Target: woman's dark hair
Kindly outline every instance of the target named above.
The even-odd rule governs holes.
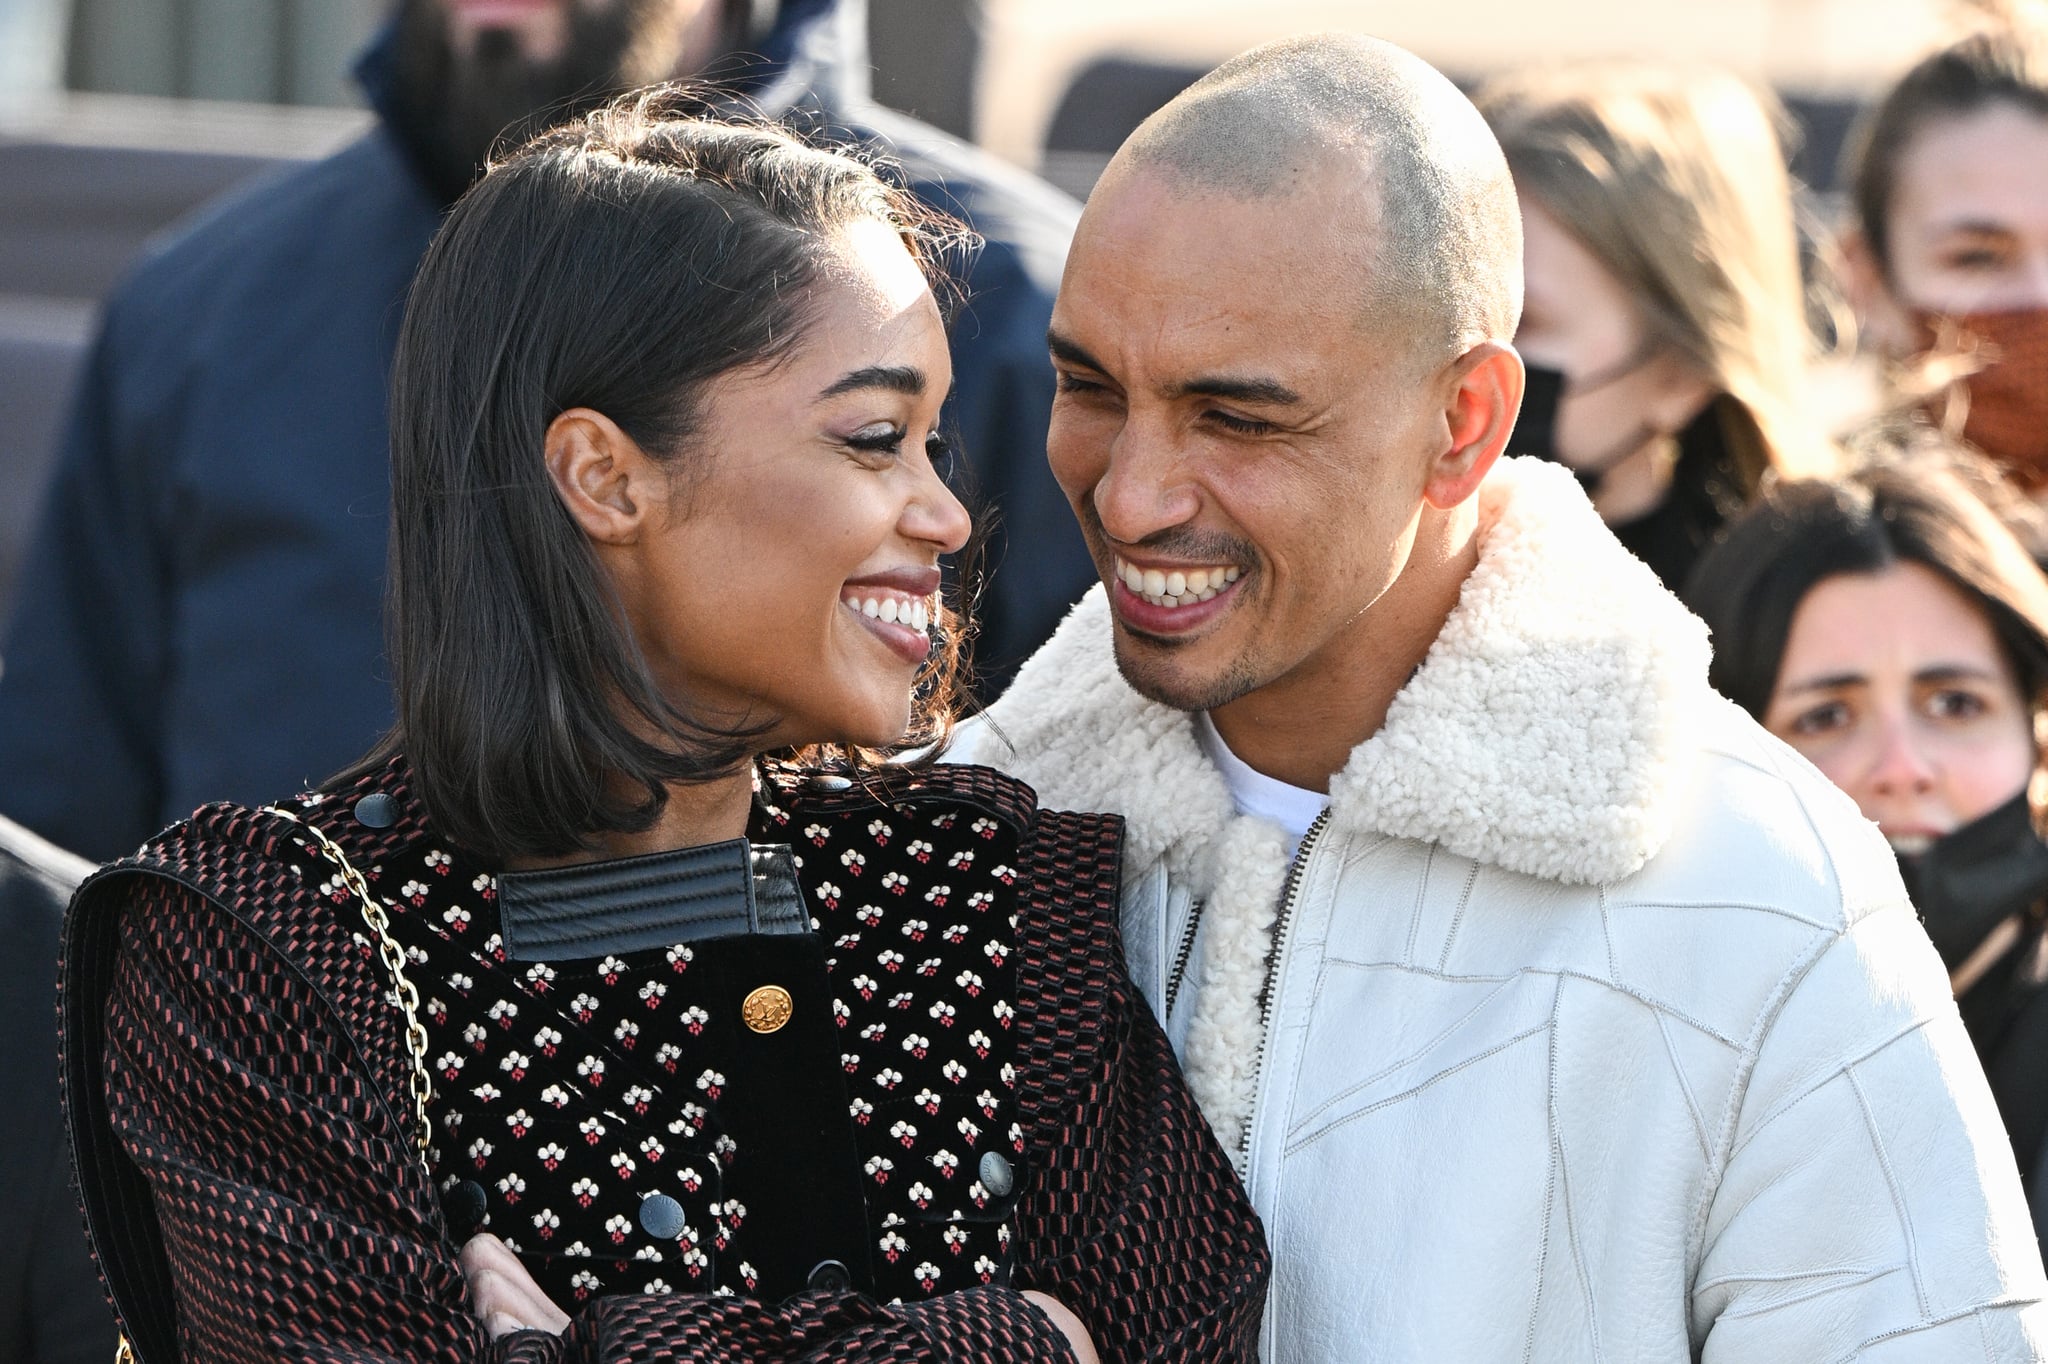
[[[1771,488],[1697,564],[1686,590],[1687,604],[1706,621],[1714,637],[1710,681],[1718,691],[1761,719],[1774,692],[1794,614],[1811,590],[1830,576],[1879,573],[1901,563],[1918,563],[1951,584],[1983,612],[2029,700],[2038,710],[2048,686],[2048,582],[2002,511],[2023,519],[2028,510],[1988,464],[1927,427],[1901,425],[1881,432],[1860,466],[1836,479],[1788,481]]]
[[[1880,271],[1890,274],[1888,215],[1897,187],[1899,163],[1912,140],[1932,121],[1970,115],[1998,103],[2010,104],[2039,117],[2048,118],[2048,34],[2016,18],[1957,42],[1920,62],[1893,86],[1853,133],[1845,152],[1842,179],[1849,187],[1856,223]]]
[[[399,723],[369,763],[403,751],[429,817],[445,836],[488,857],[552,856],[594,846],[597,834],[648,828],[664,806],[669,786],[727,775],[750,759],[764,730],[736,731],[702,723],[656,684],[590,544],[557,496],[543,464],[544,433],[555,416],[575,406],[599,410],[684,481],[715,453],[691,448],[706,383],[733,368],[775,362],[805,335],[807,288],[838,229],[869,219],[892,224],[942,297],[949,287],[943,259],[966,240],[965,230],[889,184],[857,155],[809,146],[779,126],[689,118],[692,96],[674,87],[636,94],[532,140],[495,164],[455,207],[424,258],[410,296],[393,371],[390,624]],[[942,611],[905,747],[941,742],[950,723],[964,632],[952,611]],[[877,755],[838,754],[855,767]]]

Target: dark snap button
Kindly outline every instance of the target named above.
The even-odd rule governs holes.
[[[483,1186],[474,1180],[463,1180],[446,1191],[442,1198],[442,1208],[453,1239],[459,1243],[467,1241],[481,1229],[488,1211],[488,1196]]]
[[[683,1233],[685,1226],[684,1212],[678,1201],[666,1193],[655,1193],[645,1198],[640,1205],[638,1214],[641,1227],[649,1235],[660,1240],[673,1240]]]
[[[990,1151],[981,1156],[978,1166],[978,1180],[992,1196],[999,1198],[1005,1197],[1011,1193],[1015,1185],[1014,1168],[1002,1154]]]
[[[814,1266],[807,1277],[807,1287],[814,1291],[846,1292],[852,1288],[852,1276],[846,1265],[837,1260],[827,1259]]]
[[[353,812],[356,821],[370,828],[381,829],[389,827],[397,821],[398,807],[396,800],[389,793],[377,792],[365,796],[354,805]]]

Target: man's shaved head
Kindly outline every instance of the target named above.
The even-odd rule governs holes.
[[[1123,146],[1104,177],[1108,186],[1133,173],[1151,172],[1196,189],[1247,199],[1285,198],[1311,177],[1355,176],[1364,195],[1360,232],[1373,234],[1371,278],[1361,284],[1370,302],[1414,320],[1419,336],[1457,351],[1483,340],[1508,341],[1516,329],[1522,297],[1520,217],[1507,165],[1493,136],[1472,104],[1439,72],[1400,47],[1358,35],[1320,34],[1280,41],[1245,52],[1205,76],[1148,119]]]

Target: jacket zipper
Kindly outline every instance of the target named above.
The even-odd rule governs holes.
[[[1290,870],[1267,956],[1264,980],[1258,997],[1262,1036],[1258,1058],[1251,1076],[1252,1108],[1246,1119],[1240,1142],[1240,1154],[1246,1181],[1251,1179],[1250,1155],[1253,1134],[1256,1128],[1257,1102],[1266,1059],[1271,1049],[1271,1024],[1277,978],[1286,942],[1286,935],[1299,898],[1303,874],[1314,844],[1329,822],[1331,807],[1325,806],[1305,833]]]
[[[1189,963],[1206,902],[1195,899],[1190,906],[1188,923],[1184,931],[1166,986],[1163,1022],[1171,1020]]]

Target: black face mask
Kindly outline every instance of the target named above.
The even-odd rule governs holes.
[[[1902,877],[1932,941],[1947,966],[1954,971],[1999,923],[2048,893],[2048,848],[2035,833],[2025,792],[2009,802],[1936,840],[1922,855],[1898,857]]]
[[[1652,352],[1641,351],[1595,373],[1575,379],[1552,367],[1525,363],[1525,390],[1522,404],[1505,449],[1511,454],[1524,455],[1564,465],[1557,444],[1557,423],[1560,404],[1567,391],[1591,392],[1627,376],[1648,360]],[[1572,472],[1590,497],[1605,473],[1657,433],[1647,424],[1587,468],[1572,468]]]
[[[1568,380],[1561,370],[1529,363],[1525,368],[1525,389],[1522,403],[1506,447],[1508,453],[1529,456],[1550,462],[1561,463],[1556,446],[1556,425],[1558,408]]]

